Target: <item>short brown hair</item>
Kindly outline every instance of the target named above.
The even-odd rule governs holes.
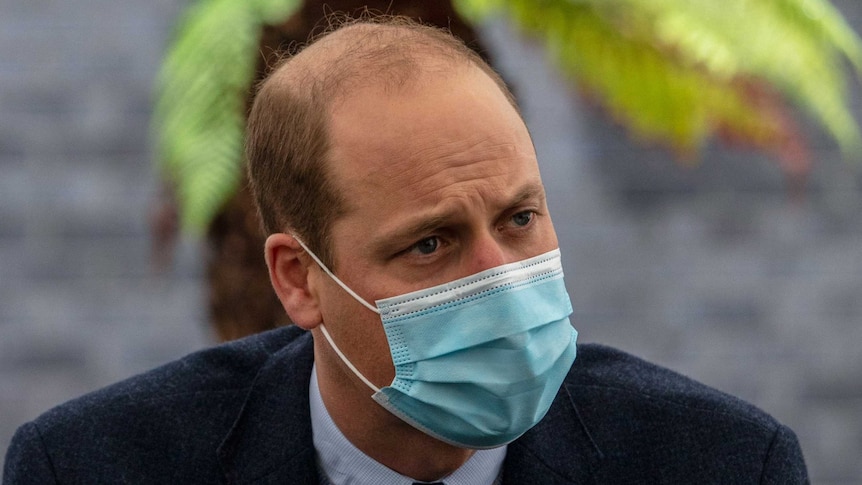
[[[395,89],[420,80],[420,75],[430,72],[427,61],[433,59],[435,67],[444,66],[449,69],[459,65],[478,67],[494,81],[517,111],[513,96],[503,80],[482,58],[447,31],[418,23],[406,17],[366,16],[358,19],[341,18],[324,33],[296,55],[280,62],[260,87],[249,115],[246,148],[249,180],[266,234],[288,231],[299,237],[332,269],[334,262],[329,236],[332,223],[347,210],[343,195],[335,189],[327,162],[329,150],[328,117],[332,104],[348,96],[357,89],[373,84]]]

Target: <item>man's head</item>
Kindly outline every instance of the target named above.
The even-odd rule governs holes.
[[[266,257],[273,285],[292,322],[314,333],[316,367],[325,404],[340,430],[358,447],[391,468],[408,470],[412,467],[386,461],[396,457],[420,459],[422,467],[444,472],[467,458],[470,452],[433,440],[384,410],[369,398],[371,392],[321,336],[323,325],[346,357],[375,387],[386,387],[394,378],[394,366],[380,316],[356,301],[311,259],[296,239],[301,238],[362,299],[369,302],[445,283],[508,263],[524,260],[558,248],[530,135],[500,78],[448,35],[414,26],[353,24],[322,38],[278,69],[264,85],[252,111],[249,143],[250,173],[270,234],[266,243]],[[430,463],[428,456],[397,453],[406,443],[419,443],[441,463]]]
[[[448,33],[437,28],[416,23],[403,17],[381,17],[346,21],[294,56],[284,60],[261,86],[249,117],[247,152],[250,179],[266,234],[290,232],[301,237],[328,265],[332,265],[329,230],[332,221],[346,210],[344,198],[333,186],[329,161],[331,144],[329,114],[333,108],[365,87],[374,86],[393,91],[421,82],[427,77],[471,66],[479,68],[492,79],[515,108],[514,98],[499,75],[474,52]]]

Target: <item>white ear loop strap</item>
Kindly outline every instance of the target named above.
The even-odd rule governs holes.
[[[294,235],[293,237],[326,274],[327,273],[339,286],[360,303],[372,311],[379,314],[379,310],[368,303],[345,284],[327,268],[317,256],[307,247],[303,241]],[[331,347],[336,353],[345,365],[364,383],[375,392],[379,392],[381,390],[369,380],[355,367],[334,342],[325,325],[321,321],[320,328],[322,333]]]
[[[343,289],[350,295],[365,307],[374,312],[379,314],[381,312],[377,308],[366,301],[345,284],[333,273],[329,269],[305,244],[301,239],[293,235],[294,238],[300,245],[318,265],[322,270],[326,273]]]
[[[369,388],[378,393],[381,390],[368,380],[346,357],[340,350],[334,342],[324,324],[321,322],[320,327],[321,331],[329,343],[332,348],[350,370],[366,384]]]

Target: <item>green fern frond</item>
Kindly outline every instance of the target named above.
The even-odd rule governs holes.
[[[718,131],[729,129],[764,149],[787,138],[786,128],[774,113],[753,102],[746,86],[752,80],[770,85],[811,113],[848,153],[858,152],[862,142],[858,126],[846,106],[844,63],[848,61],[862,78],[862,42],[828,0],[456,0],[452,3],[464,17],[475,23],[499,11],[509,16],[519,28],[541,38],[566,75],[579,83],[639,137],[666,143],[687,154],[695,153],[704,140]],[[174,182],[184,228],[198,231],[204,228],[236,190],[241,172],[245,104],[253,77],[262,25],[282,22],[298,8],[299,0],[200,0],[189,8],[160,70],[154,128],[162,171]]]
[[[197,3],[188,10],[178,29],[177,36],[166,55],[157,82],[157,100],[153,127],[157,141],[158,157],[163,171],[175,185],[183,228],[194,231],[203,230],[236,189],[241,173],[245,103],[253,80],[259,40],[263,24],[281,22],[297,8],[298,0],[208,0]]]
[[[818,0],[726,0],[719,2],[704,0],[682,2],[670,0],[649,2],[653,10],[642,17],[657,27],[658,38],[667,45],[674,46],[685,62],[706,67],[710,73],[726,76],[756,77],[765,79],[810,112],[835,138],[846,152],[860,145],[859,128],[846,107],[846,92],[841,61],[845,58],[858,64],[859,39],[827,2]],[[715,69],[717,59],[722,59],[720,65],[731,68],[722,70]]]
[[[566,74],[583,85],[620,120],[642,137],[669,142],[682,151],[691,151],[718,126],[729,126],[759,140],[778,139],[779,124],[768,114],[750,105],[740,80],[764,79],[810,113],[830,132],[846,153],[854,153],[862,143],[858,126],[846,106],[843,61],[848,60],[862,75],[862,41],[827,0],[606,0],[456,0],[459,10],[476,21],[500,11],[508,15],[521,30],[542,38]]]

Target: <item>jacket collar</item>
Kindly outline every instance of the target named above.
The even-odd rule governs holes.
[[[313,361],[313,347],[310,333],[293,328],[283,330],[297,335],[289,344],[273,355],[258,373],[237,419],[218,451],[224,472],[230,484],[319,483],[310,419],[309,386]],[[577,410],[575,386],[567,383],[561,389],[545,418],[538,424],[509,446],[504,467],[504,484],[540,483],[550,485],[591,485],[595,483],[593,475],[600,465],[603,456]]]
[[[309,384],[313,361],[313,347],[310,333],[291,327],[282,331],[298,334],[286,346],[274,354],[264,365],[258,373],[235,423],[220,447],[218,453],[227,481],[232,484],[299,483],[318,484],[318,478],[309,413]]]
[[[508,452],[504,468],[504,484],[535,483],[561,485],[592,485],[596,483],[594,475],[601,463],[603,454],[594,441],[576,406],[576,395],[573,385],[564,384],[547,414],[539,423],[508,447]]]

